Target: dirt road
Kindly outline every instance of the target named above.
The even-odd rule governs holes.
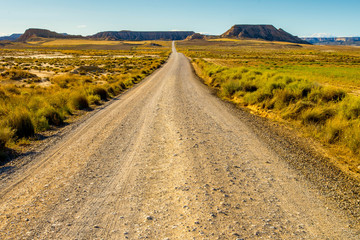
[[[238,111],[217,98],[194,76],[189,61],[174,49],[166,65],[140,84],[83,121],[59,141],[38,154],[32,161],[1,180],[0,191],[0,239],[225,239],[360,239],[357,224],[342,210],[315,187],[280,154],[249,127],[247,113],[240,117]]]

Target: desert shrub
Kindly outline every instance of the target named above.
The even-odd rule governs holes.
[[[46,100],[43,96],[39,95],[35,95],[28,99],[27,105],[29,109],[31,112],[35,112],[44,107],[47,105]]]
[[[272,98],[272,94],[263,89],[253,92],[250,92],[245,95],[244,96],[244,102],[247,104],[251,105],[263,102],[264,101]]]
[[[254,92],[258,90],[258,88],[255,84],[248,82],[242,82],[241,85],[241,90],[247,92]]]
[[[29,112],[25,109],[15,109],[8,117],[8,126],[14,130],[14,135],[19,138],[28,137],[30,137],[34,135],[35,131],[35,129],[31,119],[30,116]]]
[[[290,103],[294,103],[295,102],[299,99],[299,95],[295,92],[291,90],[287,89],[281,89],[276,91],[272,94],[274,94],[275,108],[280,109],[281,109],[288,106]]]
[[[222,92],[224,96],[230,97],[236,92],[242,90],[242,86],[240,81],[234,80],[230,80],[228,81],[222,85]]]
[[[99,95],[88,95],[88,100],[91,105],[101,105],[101,99]]]
[[[334,102],[338,102],[344,99],[346,95],[346,93],[344,90],[340,89],[333,88],[327,87],[328,88],[324,88],[322,92],[321,100],[325,102],[330,102],[330,101]]]
[[[106,92],[111,96],[109,97],[113,97],[117,95],[114,88],[112,86],[108,86],[106,90]]]
[[[44,131],[49,129],[50,127],[49,123],[45,116],[37,115],[33,118],[33,119],[35,130],[35,132],[39,132]]]
[[[80,110],[85,109],[89,107],[89,103],[88,100],[85,95],[78,93],[77,94],[73,94],[70,98],[70,105],[73,109],[78,110]]]
[[[126,86],[124,82],[122,80],[118,85],[120,89],[126,89]]]
[[[131,88],[134,84],[132,80],[133,79],[127,79],[123,81],[123,83],[125,87],[125,89]]]
[[[38,111],[38,115],[41,116],[45,117],[49,124],[52,125],[59,126],[63,124],[64,122],[64,116],[61,115],[55,108],[48,106],[44,108],[43,108]]]
[[[98,95],[101,99],[102,100],[107,100],[109,96],[107,92],[104,88],[100,87],[96,87],[93,89],[92,90],[93,95]]]
[[[9,70],[1,73],[2,78],[3,77],[12,80],[20,80],[26,78],[39,78],[36,75],[26,71],[15,69],[11,69]]]
[[[283,118],[286,119],[299,119],[304,111],[305,111],[316,106],[312,103],[307,101],[300,100],[302,101],[299,101],[285,109],[285,110],[282,115]]]
[[[5,92],[4,90],[0,89],[0,100],[5,101],[9,99],[9,98]]]
[[[70,88],[78,86],[82,84],[87,81],[87,78],[91,83],[91,79],[88,79],[90,78],[86,76],[82,76],[71,74],[63,74],[65,75],[56,76],[51,79],[51,82],[55,84],[56,84],[62,88]]]
[[[348,127],[348,121],[347,121],[344,119],[337,117],[333,119],[331,119],[326,123],[324,131],[325,139],[328,143],[334,143],[340,141],[343,137],[345,131]]]
[[[359,154],[360,152],[360,121],[358,120],[355,122],[349,127],[345,130],[344,135],[344,140],[346,144],[352,151],[353,152]]]
[[[275,90],[279,90],[284,89],[286,85],[284,83],[274,82],[272,83],[270,83],[268,87],[270,92],[273,92]]]
[[[21,95],[21,91],[18,89],[20,88],[15,85],[7,85],[5,88],[6,91],[11,94],[17,95]]]
[[[318,102],[321,101],[326,103],[329,102],[338,102],[342,100],[346,97],[346,94],[344,90],[327,87],[326,88],[319,86],[316,87],[315,86],[309,95],[309,99],[314,102]]]
[[[345,118],[349,120],[352,119],[356,119],[360,117],[360,98],[357,97],[347,96],[342,102],[340,106],[341,112],[341,113]]]
[[[321,125],[325,124],[326,121],[331,118],[336,114],[336,112],[333,108],[327,107],[326,108],[322,107],[315,107],[315,108],[305,111],[303,115],[302,120],[304,124],[310,124]]]

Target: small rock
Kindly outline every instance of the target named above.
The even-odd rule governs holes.
[[[94,225],[94,228],[98,228],[96,229],[101,228],[97,225]]]
[[[200,222],[199,221],[195,221],[195,224],[200,224]]]
[[[151,216],[147,216],[146,219],[149,220],[153,220],[153,217]]]

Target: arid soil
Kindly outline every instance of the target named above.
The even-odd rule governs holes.
[[[0,188],[0,239],[316,239],[360,239],[358,212],[359,197],[356,192],[347,199],[342,187],[336,188],[332,184],[346,185],[346,178],[337,178],[332,182],[333,174],[326,175],[327,165],[322,169],[314,166],[313,156],[300,150],[277,134],[272,137],[262,121],[221,101],[195,77],[188,59],[174,50],[165,66],[137,86],[73,126],[58,140],[51,143],[39,153],[29,154],[31,161],[8,173],[2,170]],[[356,189],[357,185],[349,185],[349,189]],[[323,179],[328,185],[317,179]],[[336,171],[329,167],[329,171]]]

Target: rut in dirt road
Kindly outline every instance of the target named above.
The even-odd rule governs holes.
[[[216,239],[359,239],[358,226],[330,201],[325,198],[307,181],[265,143],[224,103],[214,96],[195,76],[188,60],[173,47],[173,52],[164,66],[133,89],[122,95],[106,107],[86,119],[60,141],[47,149],[26,165],[2,181],[0,193],[0,239]]]

